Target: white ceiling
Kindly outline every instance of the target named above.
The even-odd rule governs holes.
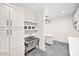
[[[40,11],[41,10],[46,8],[48,12],[48,14],[47,12],[48,16],[53,17],[58,17],[67,16],[74,15],[74,14],[77,9],[79,5],[79,4],[75,3],[9,3],[15,6],[19,7],[23,9],[28,9],[36,13]]]

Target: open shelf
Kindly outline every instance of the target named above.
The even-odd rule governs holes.
[[[28,29],[24,30],[27,31],[37,31],[37,29],[33,29],[35,30],[31,29],[30,30]]]
[[[28,21],[28,23],[37,24],[39,24],[35,21],[27,20],[23,22],[27,23]]]

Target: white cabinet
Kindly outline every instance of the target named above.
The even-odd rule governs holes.
[[[0,30],[0,56],[6,55],[5,56],[9,55],[9,34],[8,30]]]
[[[7,56],[11,55],[15,56],[13,55],[22,55],[23,57],[24,53],[24,48],[23,50],[24,44],[23,46],[24,42],[24,33],[23,29],[24,21],[24,12],[18,10],[14,8],[6,6],[7,5],[0,4],[0,55],[9,55]]]
[[[9,7],[8,7],[4,5],[0,4],[0,54],[1,56],[6,55],[4,56],[9,55],[9,27],[8,29],[9,26],[9,22],[8,24],[9,20]]]
[[[10,8],[10,23],[11,27],[24,27],[24,13],[21,11],[17,10],[13,8]]]
[[[1,28],[6,27],[23,27],[24,23],[24,20],[23,22],[24,18],[24,12],[18,10],[14,8],[12,8],[2,4],[0,4],[0,27],[3,27]]]
[[[24,47],[20,46],[22,47],[18,47],[14,49],[11,49],[11,51],[10,55],[13,56],[24,56]]]
[[[79,37],[68,37],[69,45],[70,56],[79,56],[79,46],[78,48],[79,42]]]
[[[16,28],[18,29],[13,28],[11,29],[10,30],[10,56],[24,56],[24,33],[23,29]]]
[[[12,29],[14,30],[11,30],[10,41],[10,55],[14,55],[12,56],[17,55],[15,56],[19,55],[23,56],[24,54],[24,46],[23,48],[24,44],[24,38],[23,40],[24,36],[23,29],[18,29],[20,30],[16,29]]]
[[[9,7],[8,7],[4,5],[0,4],[0,28],[4,27],[8,27],[9,26],[9,22],[8,24],[9,20]]]
[[[18,29],[20,30],[16,29],[12,29],[14,30],[11,30],[10,41],[10,48],[13,49],[24,45],[24,38],[23,40],[24,36],[23,29]]]

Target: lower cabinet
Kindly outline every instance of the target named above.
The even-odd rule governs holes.
[[[2,30],[4,29],[1,30],[0,28],[0,56],[5,56],[9,55],[9,39],[8,30],[6,29]]]
[[[8,29],[4,28],[6,29],[0,29],[0,56],[23,56],[24,54],[24,34],[23,29],[18,29],[20,28],[16,29],[15,28],[13,29]]]
[[[24,47],[16,47],[18,48],[11,49],[10,56],[24,56]]]
[[[11,30],[12,32],[10,36],[10,55],[13,56],[23,56],[24,54],[24,46],[23,48],[24,44],[24,36],[23,29],[13,29]]]

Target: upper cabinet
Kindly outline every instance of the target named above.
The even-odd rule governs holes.
[[[13,8],[10,8],[10,23],[11,27],[24,27],[24,20],[23,22],[24,18],[24,12],[17,10]]]
[[[79,30],[79,8],[78,8],[73,18],[73,25],[74,29]]]
[[[19,27],[17,28],[24,27],[24,12],[11,7],[6,6],[8,5],[0,4],[0,28],[9,27],[13,27],[14,28]]]
[[[4,5],[0,4],[0,28],[7,27],[9,27],[9,7]]]

